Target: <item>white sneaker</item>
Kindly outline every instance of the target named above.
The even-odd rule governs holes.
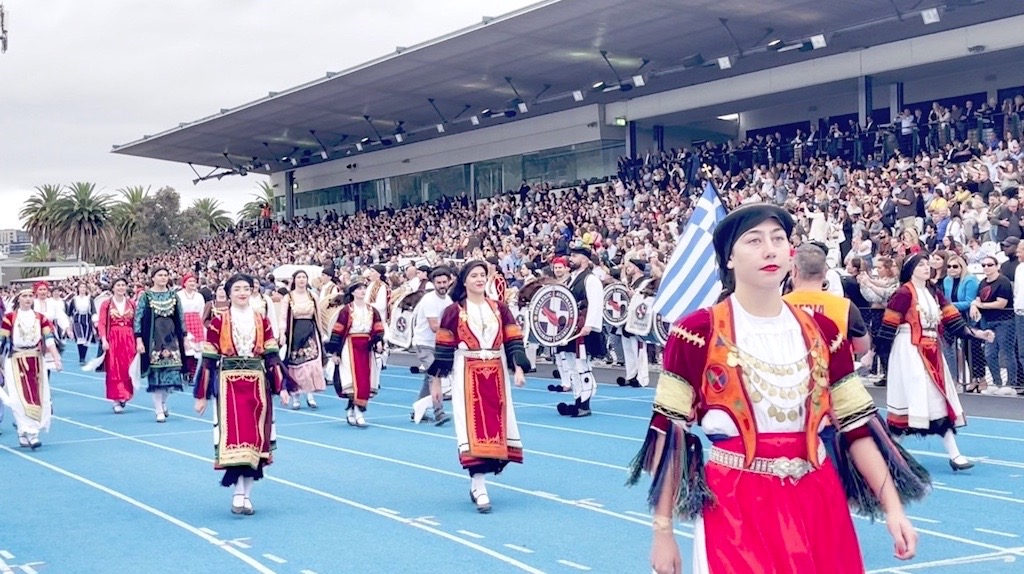
[[[1016,392],[1015,389],[1009,386],[1003,386],[998,388],[998,396],[1016,396]]]
[[[164,413],[165,412],[158,412],[156,415],[156,421],[159,423],[163,423],[166,421],[166,417]]]

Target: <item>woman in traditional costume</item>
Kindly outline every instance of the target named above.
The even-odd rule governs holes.
[[[790,236],[795,222],[785,210],[770,204],[754,204],[736,209],[715,227],[713,239],[724,290],[723,299],[715,306],[694,312],[674,323],[664,353],[664,370],[658,382],[651,425],[641,450],[631,465],[629,483],[634,485],[643,469],[654,476],[648,500],[653,508],[653,539],[651,565],[657,574],[677,574],[683,570],[672,524],[675,517],[695,520],[693,572],[718,574],[726,571],[861,574],[865,571],[849,508],[873,517],[884,513],[898,559],[912,559],[918,538],[902,507],[906,501],[923,497],[928,489],[928,473],[892,440],[855,371],[850,344],[832,321],[819,314],[811,315],[783,302],[780,287],[792,264]],[[700,439],[689,430],[699,424],[713,443],[709,459],[705,464]]]
[[[441,400],[441,377],[452,376],[452,408],[455,424],[460,461],[471,477],[471,498],[480,513],[490,512],[491,506],[485,483],[485,473],[499,474],[509,462],[523,463],[523,451],[512,400],[509,370],[515,368],[512,380],[517,387],[525,385],[524,370],[529,368],[520,328],[505,303],[486,298],[488,271],[486,262],[477,260],[467,263],[460,273],[451,294],[453,303],[441,315],[437,333],[435,357],[427,373],[432,377],[431,393],[436,403]]]
[[[133,398],[134,386],[129,373],[131,364],[136,355],[134,331],[135,302],[127,296],[127,279],[119,278],[113,282],[113,295],[101,304],[99,311],[98,331],[104,355],[104,365],[106,392],[107,399],[114,402],[113,411],[121,415],[127,402]]]
[[[318,406],[311,393],[323,391],[326,387],[322,358],[322,341],[318,322],[319,318],[316,298],[308,287],[308,275],[301,270],[292,275],[291,290],[283,302],[284,311],[281,330],[285,352],[284,363],[290,379],[295,381],[298,386],[297,392],[293,394],[291,408],[297,411],[300,407],[300,396],[305,395],[307,406],[315,410]]]
[[[186,334],[185,341],[185,374],[188,381],[192,381],[195,376],[202,353],[202,349],[205,338],[205,329],[203,318],[206,302],[202,294],[198,292],[198,280],[193,274],[185,274],[182,279],[183,289],[177,293],[182,310]]]
[[[948,332],[957,337],[969,336],[990,343],[994,338],[994,333],[968,327],[961,314],[942,294],[929,286],[931,269],[927,256],[916,254],[908,258],[903,266],[900,279],[902,284],[891,297],[883,316],[883,324],[875,345],[883,357],[888,357],[887,416],[890,431],[895,435],[941,436],[949,458],[949,464],[954,471],[965,470],[975,466],[960,453],[955,437],[955,429],[966,425],[965,415],[957,393],[956,386],[940,347],[940,335]]]
[[[201,369],[193,394],[196,399],[195,410],[201,415],[206,411],[208,399],[214,399],[215,469],[226,471],[220,483],[226,487],[234,487],[231,510],[233,514],[251,515],[255,513],[251,500],[251,492],[254,482],[263,478],[263,468],[271,464],[275,438],[273,426],[273,397],[279,394],[283,404],[287,404],[290,385],[286,380],[269,320],[256,312],[249,304],[252,293],[251,278],[240,274],[232,277],[224,284],[232,302],[229,311],[214,318],[207,332]]]
[[[94,342],[95,327],[93,318],[96,313],[93,299],[88,292],[88,286],[84,283],[78,283],[77,288],[77,294],[73,296],[68,304],[67,311],[71,321],[73,336],[77,344],[79,360],[79,365],[85,365],[89,347]]]
[[[366,286],[362,283],[353,283],[347,287],[341,301],[342,305],[325,348],[335,366],[333,384],[339,397],[348,399],[347,409],[347,421],[350,426],[367,427],[363,414],[370,398],[376,395],[380,382],[380,366],[374,355],[383,351],[384,326],[377,310],[367,304],[365,298]]]
[[[222,315],[228,311],[230,307],[230,302],[222,284],[216,287],[214,294],[214,300],[206,303],[203,313],[203,325],[205,329],[208,329],[214,318]]]
[[[44,352],[52,359],[54,370],[61,371],[62,363],[56,343],[52,324],[45,316],[33,310],[33,291],[23,290],[18,295],[16,309],[5,314],[0,325],[0,352],[4,357],[3,373],[4,383],[0,388],[0,412],[6,402],[14,414],[20,447],[29,447],[34,450],[42,446],[38,433],[49,429],[52,412],[47,368],[44,362]]]
[[[137,353],[141,355],[140,372],[148,381],[147,392],[152,394],[157,423],[164,423],[169,413],[166,405],[169,394],[175,390],[183,390],[182,372],[184,368],[183,357],[185,330],[181,305],[176,293],[169,289],[169,274],[166,268],[156,268],[153,277],[153,286],[139,297],[134,320]]]

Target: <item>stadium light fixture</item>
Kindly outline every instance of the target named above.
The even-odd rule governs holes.
[[[477,115],[473,115],[472,117],[471,115],[470,121],[472,125],[476,126],[480,125],[480,120],[478,116]]]
[[[637,74],[632,77],[633,85],[638,88],[646,86],[645,77],[641,74]]]
[[[592,89],[597,90],[599,90],[605,87],[605,85],[606,85],[604,81],[601,81],[597,82],[592,85]]]
[[[396,133],[398,134],[395,134],[396,141],[399,143],[403,143],[404,139],[404,134],[400,133]]]
[[[440,123],[436,125],[437,132],[439,133],[443,133],[445,132],[445,128],[443,124]]]
[[[621,117],[616,117],[613,124],[619,127],[623,127],[627,125],[627,121],[625,117],[619,116]]]
[[[739,113],[733,113],[717,116],[718,119],[724,121],[739,121]]]
[[[779,51],[785,46],[784,42],[780,39],[775,39],[768,43],[767,47],[772,50]]]
[[[721,70],[725,70],[730,69],[733,65],[733,61],[731,56],[725,56],[717,59],[717,64]]]
[[[584,97],[584,93],[580,90],[576,90],[572,93],[574,101],[579,102],[583,101]]]
[[[357,151],[362,152],[364,148],[363,149],[363,144],[359,142],[357,142],[355,146],[357,150]]]
[[[827,47],[827,40],[823,34],[819,34],[811,37],[810,42],[814,50],[815,49],[822,49]]]
[[[524,102],[519,102],[517,106],[518,109],[520,113],[526,113],[528,112],[528,108],[526,103]]]
[[[941,16],[938,8],[931,8],[922,11],[921,14],[923,21],[925,25],[929,25],[939,23],[941,20]]]

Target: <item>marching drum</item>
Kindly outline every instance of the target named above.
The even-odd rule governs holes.
[[[604,298],[603,315],[604,323],[612,327],[621,327],[625,324],[628,317],[628,312],[630,299],[627,288],[624,284],[620,282],[609,284],[604,290]]]
[[[391,319],[386,337],[387,342],[399,348],[408,349],[412,347],[414,314],[415,309],[425,292],[399,292],[393,303],[391,310]]]
[[[527,317],[531,339],[546,347],[555,347],[565,345],[578,335],[581,316],[577,303],[572,293],[566,286],[556,283],[543,285],[534,293],[529,303]]]

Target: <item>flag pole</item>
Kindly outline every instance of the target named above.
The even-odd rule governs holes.
[[[707,164],[703,164],[702,170],[704,177],[705,175],[704,181],[711,186],[727,214],[731,211],[731,209],[727,200],[727,196],[723,196],[722,192],[715,184],[712,175],[712,168]],[[703,194],[703,185],[700,190]]]

